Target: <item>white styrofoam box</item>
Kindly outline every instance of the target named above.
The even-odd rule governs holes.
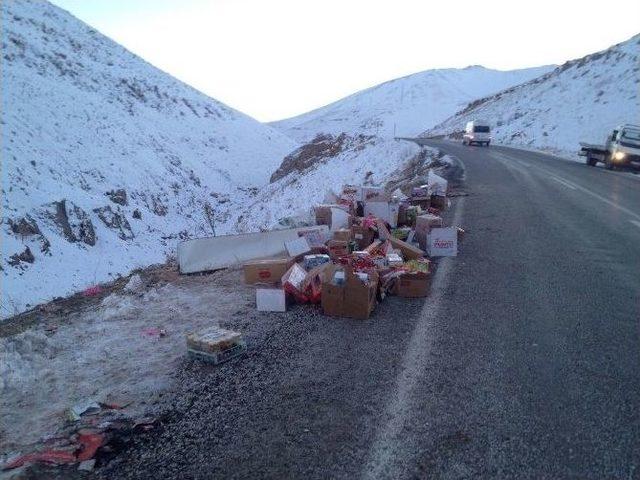
[[[452,256],[457,256],[457,229],[454,227],[447,227],[443,228],[432,228],[427,237],[427,252],[430,257]]]
[[[269,312],[286,312],[286,296],[283,288],[256,288],[256,305],[258,311]]]
[[[290,241],[285,241],[285,248],[289,256],[294,257],[301,255],[310,251],[311,249],[307,240],[305,237],[299,237]]]

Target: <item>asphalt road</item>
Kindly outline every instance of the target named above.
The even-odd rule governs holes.
[[[330,319],[304,308],[265,318],[265,335],[253,339],[246,359],[215,369],[186,364],[175,396],[174,413],[166,419],[163,432],[140,438],[135,445],[99,473],[106,478],[393,478],[581,478],[640,478],[640,181],[633,175],[588,167],[539,154],[498,147],[472,147],[429,141],[462,161],[465,173],[453,182],[469,196],[456,197],[448,217],[468,230],[459,256],[441,261],[427,302],[389,298],[368,322]]]

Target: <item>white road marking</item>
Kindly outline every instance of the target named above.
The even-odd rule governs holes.
[[[611,200],[584,187],[555,174],[543,167],[537,164],[538,165],[531,165],[533,170],[537,170],[541,172],[549,178],[563,184],[573,190],[577,190],[599,200],[600,201],[640,221],[640,215],[639,215],[627,208],[622,206]],[[506,165],[514,159],[505,156],[502,154],[498,154],[506,160],[500,162]]]
[[[576,186],[559,178],[555,176],[551,175],[550,178],[555,181],[573,190],[576,190],[577,188]]]
[[[402,360],[402,365],[396,380],[395,394],[385,408],[385,414],[383,418],[388,418],[387,422],[378,430],[361,474],[363,480],[386,478],[402,478],[401,472],[394,471],[393,459],[397,458],[399,452],[408,452],[403,447],[403,428],[416,416],[411,407],[411,397],[419,380],[424,374],[425,368],[428,363],[434,337],[432,331],[432,325],[440,310],[443,295],[447,288],[450,276],[449,272],[456,257],[445,257],[439,263],[432,283],[432,294],[422,310]],[[453,220],[453,225],[460,224],[464,202],[464,197],[460,197]],[[459,158],[455,157],[465,171],[465,166]]]

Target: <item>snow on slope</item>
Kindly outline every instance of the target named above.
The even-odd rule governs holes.
[[[234,203],[243,201],[252,185],[266,184],[284,156],[298,145],[279,132],[204,95],[160,71],[55,6],[41,1],[12,0],[2,3],[2,119],[2,317],[59,295],[64,295],[132,269],[164,260],[167,253],[173,253],[178,237],[210,233],[216,221],[224,221],[225,209]]]
[[[578,151],[580,141],[603,143],[608,132],[617,125],[623,123],[640,124],[640,101],[638,96],[640,88],[640,34],[603,51],[567,62],[544,76],[494,95],[473,102],[460,112],[430,130],[427,134],[447,134],[461,131],[467,121],[478,118],[490,121],[494,126],[493,137],[497,142],[567,153]]]
[[[231,218],[234,230],[245,232],[305,225],[312,219],[311,212],[313,206],[331,200],[331,194],[339,193],[344,184],[385,186],[391,181],[395,187],[414,181],[424,183],[426,172],[434,157],[436,151],[426,148],[422,149],[415,143],[371,136],[342,134],[335,136],[329,134],[320,136],[287,156],[282,167],[273,178],[273,182],[260,190],[246,207],[236,212]]]
[[[470,101],[521,83],[542,75],[554,67],[548,66],[509,71],[497,71],[478,66],[472,66],[462,69],[447,69],[429,70],[386,82],[371,88],[356,93],[326,106],[298,116],[272,123],[276,128],[301,141],[308,141],[319,133],[337,134],[341,132],[358,133],[388,137],[394,136],[394,124],[397,136],[414,136],[449,117]]]

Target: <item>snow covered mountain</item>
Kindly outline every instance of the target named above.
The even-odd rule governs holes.
[[[492,70],[479,66],[471,66],[463,69],[447,69],[429,70],[386,82],[344,98],[326,106],[298,116],[271,123],[275,127],[301,141],[308,141],[320,133],[338,134],[342,132],[390,137],[395,136],[414,136],[437,124],[456,112],[470,101],[527,81],[549,72],[554,66],[547,66],[509,71]]]
[[[229,207],[247,197],[256,186],[266,185],[285,155],[299,146],[293,140],[167,75],[57,7],[43,1],[10,0],[2,3],[1,62],[2,100],[2,317],[8,316],[37,303],[84,288],[140,266],[163,261],[167,253],[173,253],[178,237],[209,233],[223,220]]]
[[[580,141],[603,143],[607,133],[619,123],[640,123],[640,34],[630,39],[607,49],[566,63],[541,77],[490,96],[473,101],[459,112],[431,130],[427,131],[425,135],[457,133],[461,131],[467,121],[479,118],[489,121],[494,125],[493,136],[496,142],[538,148],[565,153],[578,151]]]

